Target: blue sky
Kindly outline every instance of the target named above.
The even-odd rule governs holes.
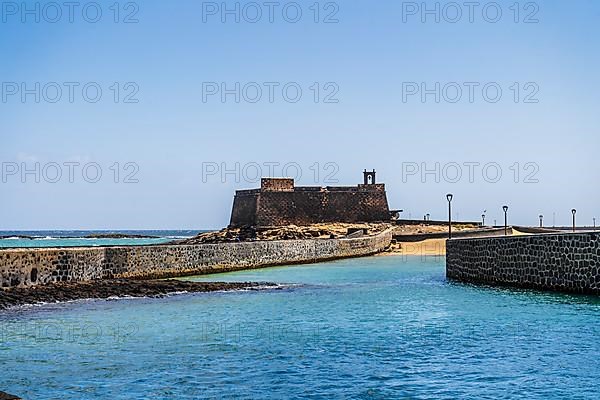
[[[379,181],[386,182],[391,208],[404,208],[406,217],[420,218],[428,212],[433,220],[446,218],[446,192],[454,193],[455,218],[479,220],[484,209],[487,222],[502,221],[501,205],[509,204],[510,223],[535,225],[542,213],[547,224],[570,225],[572,208],[577,208],[579,224],[591,224],[594,217],[600,218],[597,160],[600,146],[600,55],[598,51],[600,3],[591,0],[572,3],[557,1],[523,2],[479,2],[471,17],[464,3],[438,2],[439,16],[422,12],[422,2],[360,1],[317,2],[311,1],[275,2],[272,24],[264,2],[239,2],[240,16],[221,13],[222,2],[178,1],[120,2],[117,16],[111,2],[98,2],[102,17],[93,24],[96,8],[83,1],[74,9],[72,24],[66,7],[58,19],[49,2],[26,2],[30,15],[20,3],[3,4],[0,27],[2,97],[0,101],[1,170],[0,229],[187,229],[218,228],[227,224],[235,189],[257,187],[254,177],[258,165],[263,176],[272,164],[275,177],[301,169],[300,185],[335,184],[325,176],[332,171],[337,184],[359,184],[363,168],[377,168]],[[221,86],[234,91],[239,82],[239,103],[233,92],[221,98]],[[263,17],[251,21],[259,4]],[[436,2],[425,2],[427,10],[435,10]],[[221,175],[221,169],[234,170],[239,164],[239,171]],[[202,174],[217,165],[217,175]],[[95,89],[102,89],[102,96],[95,102]],[[229,9],[235,9],[236,2],[224,2]],[[40,23],[34,20],[38,3]],[[297,9],[303,13],[294,24]],[[57,164],[62,175],[55,180]],[[423,99],[421,89],[429,90]]]

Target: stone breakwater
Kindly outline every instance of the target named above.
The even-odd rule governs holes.
[[[600,233],[596,232],[586,233],[550,234],[506,237],[463,239],[447,240],[446,273],[448,279],[465,282],[546,290],[593,294],[600,294]]]
[[[278,265],[309,263],[376,254],[388,248],[392,239],[392,232],[389,230],[377,235],[350,239],[327,239],[249,242],[193,245],[163,245],[116,247],[25,249],[8,249],[0,250],[0,288],[25,287],[58,282],[124,278],[154,279],[222,272]]]

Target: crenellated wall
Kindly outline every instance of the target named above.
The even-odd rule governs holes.
[[[448,240],[446,246],[446,274],[448,279],[465,282],[580,293],[600,294],[600,232],[583,232],[579,233],[549,234]]]
[[[375,222],[390,221],[391,217],[384,184],[368,183],[355,186],[325,187],[295,187],[293,178],[262,178],[260,189],[236,191],[229,226],[233,228],[247,226],[261,226],[308,225],[316,223],[337,222]]]
[[[193,245],[164,245],[144,246],[42,249],[8,249],[0,250],[0,287],[24,287],[60,281],[81,281],[106,278],[162,278],[257,268],[276,265],[309,263],[351,257],[365,256],[381,252],[390,245],[393,233],[389,230],[378,235],[349,239],[270,241]]]

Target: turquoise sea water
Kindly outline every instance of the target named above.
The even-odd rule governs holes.
[[[118,246],[143,245],[160,244],[179,239],[191,237],[202,231],[192,230],[144,230],[140,231],[132,230],[108,231],[89,230],[87,231],[63,231],[0,231],[0,248],[22,248],[73,247]],[[95,238],[86,236],[101,234],[108,234],[113,233],[129,235],[135,235],[154,236],[151,238]]]
[[[318,399],[599,399],[600,395],[600,298],[497,289],[450,283],[445,280],[443,258],[386,256],[302,266],[272,268],[193,278],[200,280],[243,280],[273,281],[292,285],[279,290],[180,295],[161,299],[129,299],[109,301],[90,301],[25,308],[0,313],[0,389],[28,398],[61,399],[282,399],[293,398]]]

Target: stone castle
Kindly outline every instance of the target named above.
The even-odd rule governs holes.
[[[229,228],[248,226],[265,227],[269,226],[298,225],[305,225],[326,222],[382,222],[391,220],[391,213],[389,208],[384,184],[376,183],[376,172],[364,170],[364,183],[356,186],[326,187],[294,187],[294,180],[289,178],[262,178],[260,189],[244,190],[236,190]]]

